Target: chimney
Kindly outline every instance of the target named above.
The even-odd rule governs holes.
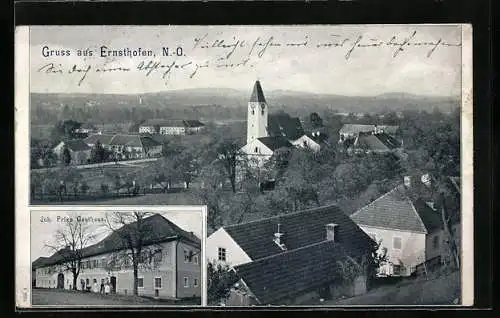
[[[335,237],[338,231],[338,224],[330,223],[326,225],[326,240],[335,242],[339,239]]]
[[[284,244],[282,243],[281,239],[283,235],[284,234],[280,232],[280,225],[278,222],[278,229],[276,233],[275,232],[273,241],[283,250],[286,250],[286,248]]]
[[[404,176],[404,185],[406,188],[410,188],[411,186],[411,177],[409,176]]]

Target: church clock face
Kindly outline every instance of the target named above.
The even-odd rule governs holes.
[[[256,106],[255,104],[251,103],[250,105],[252,110],[254,110]]]
[[[265,108],[265,104],[263,103],[262,102],[260,106],[263,111]]]

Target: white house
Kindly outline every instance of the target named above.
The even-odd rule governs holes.
[[[65,149],[68,149],[70,156],[70,165],[80,165],[89,163],[91,156],[91,147],[86,144],[83,140],[79,139],[72,140],[61,141],[58,145],[54,147],[53,152],[55,153],[59,160],[63,160],[63,154]]]
[[[352,220],[375,241],[381,243],[381,248],[387,249],[388,262],[380,267],[379,275],[407,276],[414,272],[417,266],[429,260],[439,257],[445,260],[449,251],[447,244],[448,238],[445,234],[440,211],[434,209],[433,203],[411,195],[412,187],[417,186],[415,182],[411,182],[406,177],[405,184],[398,186],[360,209],[351,215]],[[458,247],[460,227],[459,221],[453,220],[453,226]]]

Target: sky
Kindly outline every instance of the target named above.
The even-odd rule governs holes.
[[[249,91],[256,79],[260,80],[266,90],[293,90],[313,93],[364,96],[395,92],[442,96],[455,96],[460,94],[461,84],[461,27],[457,25],[377,25],[373,26],[353,25],[304,25],[298,26],[30,26],[30,84],[32,92],[57,93],[94,93],[135,94],[182,89],[205,88],[230,88]],[[100,57],[102,45],[112,50],[127,48],[131,50],[151,50],[155,56],[137,57]],[[92,57],[77,56],[78,50],[94,52]],[[69,52],[70,56],[55,56],[56,51]],[[149,66],[156,64],[165,66],[152,71]],[[169,49],[169,56],[162,56],[164,46]],[[405,44],[401,52],[394,43]],[[51,50],[52,56],[42,56]]]
[[[88,223],[89,229],[95,236],[95,240],[91,243],[93,244],[105,238],[111,232],[104,222],[99,221],[105,216],[105,211],[81,211],[77,212],[57,211],[32,211],[31,214],[31,262],[42,256],[47,257],[53,254],[55,251],[46,245],[52,246],[55,242],[54,234],[66,223],[57,220],[63,220],[64,217],[71,216],[74,218],[78,215],[85,217],[93,216],[97,221]],[[192,232],[200,238],[202,237],[202,222],[201,213],[197,212],[173,211],[166,212],[157,212],[184,230],[190,232]],[[47,218],[51,220],[47,223]]]

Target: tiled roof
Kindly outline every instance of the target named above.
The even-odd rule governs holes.
[[[253,102],[266,103],[266,101],[263,92],[260,82],[261,81],[256,81],[254,85],[252,93],[250,98],[250,102]]]
[[[204,125],[204,124],[197,120],[184,120],[184,123],[186,127],[203,127]]]
[[[330,206],[320,207],[274,217],[228,226],[224,228],[227,232],[252,260],[255,260],[282,252],[281,248],[277,246],[273,239],[280,223],[280,232],[283,233],[282,241],[288,250],[295,249],[326,240],[326,224],[332,223],[339,224],[337,238],[339,243],[344,245],[347,250],[361,252],[373,242],[353,221],[336,206]]]
[[[365,133],[360,133],[356,143],[355,142],[355,147],[367,150],[376,151],[389,151],[396,148],[400,146],[399,142],[395,139],[384,133],[377,134]]]
[[[245,283],[261,304],[270,304],[279,305],[281,300],[323,285],[334,280],[335,274],[335,264],[337,260],[342,260],[345,256],[347,252],[341,244],[330,241],[323,241],[305,247],[293,250],[238,266],[235,267],[236,273]]]
[[[142,220],[143,223],[141,227],[144,232],[143,241],[143,246],[150,245],[166,241],[172,239],[183,239],[199,245],[201,240],[193,234],[183,230],[160,214],[155,214]],[[81,256],[88,257],[111,252],[126,248],[126,246],[122,237],[127,234],[127,231],[134,231],[137,221],[124,226],[110,234],[98,243],[86,247],[81,250]],[[65,260],[70,255],[62,256],[72,251],[66,249],[61,249],[43,262],[43,266],[56,264]]]
[[[33,270],[40,267],[43,267],[45,264],[49,259],[49,257],[38,257],[32,264],[32,268]]]
[[[440,216],[439,212],[433,210],[422,200],[413,200],[408,197],[404,186],[400,185],[357,211],[351,215],[352,220],[361,226],[363,225],[391,229],[421,233],[427,233],[431,232],[437,227],[441,226]]]
[[[153,138],[148,136],[141,136],[140,139],[142,144],[144,148],[148,148],[158,146],[162,144]]]
[[[325,134],[321,132],[317,133],[319,132],[313,131],[315,132],[311,132],[307,133],[307,136],[314,141],[319,144],[324,143],[328,140],[328,136]]]
[[[299,138],[304,135],[304,131],[301,123],[299,118],[291,116],[287,114],[271,114],[268,118],[268,128],[267,126],[268,135],[273,136],[282,136],[287,138],[291,140],[295,140]]]
[[[68,148],[69,149],[73,151],[83,151],[92,149],[82,140],[80,139],[75,139],[73,140],[69,140],[65,141],[65,143]]]
[[[344,124],[340,130],[339,133],[344,134],[357,134],[361,132],[370,132],[374,131],[375,127],[374,125],[351,124],[350,124]]]
[[[264,144],[267,147],[273,151],[280,148],[285,147],[292,147],[292,145],[286,138],[278,136],[274,137],[262,137],[257,139]]]

